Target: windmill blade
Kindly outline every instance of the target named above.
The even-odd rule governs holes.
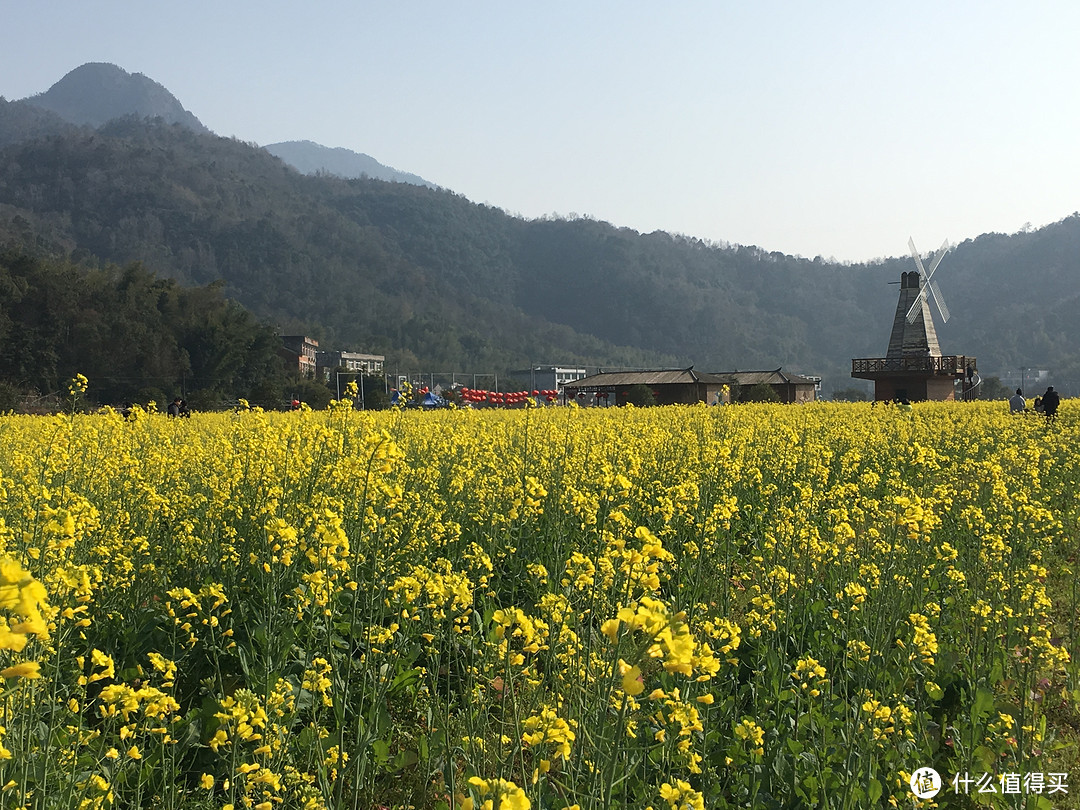
[[[943,296],[933,279],[933,276],[942,259],[950,248],[947,238],[935,255],[930,267],[925,283],[925,287],[929,288],[930,294],[934,301],[942,318],[943,322],[947,322],[950,316],[948,308],[945,304]]]
[[[946,239],[938,250],[933,259],[930,266],[927,277],[928,282],[940,263],[941,260],[950,249],[948,240]]]
[[[945,303],[940,291],[937,287],[936,283],[928,280],[926,286],[930,291],[935,303],[942,318],[943,323],[949,321],[950,313]]]
[[[925,276],[925,270],[920,256],[913,241],[913,238],[909,237],[909,248],[920,273]]]

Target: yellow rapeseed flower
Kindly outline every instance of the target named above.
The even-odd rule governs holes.
[[[0,671],[0,677],[7,679],[21,678],[28,679],[36,679],[40,677],[40,665],[36,662],[23,662],[21,663],[7,667]]]

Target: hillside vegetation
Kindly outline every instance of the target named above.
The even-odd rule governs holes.
[[[895,287],[887,286],[912,265],[909,257],[846,266],[658,232],[645,234],[589,219],[524,220],[444,190],[367,179],[303,176],[254,145],[154,122],[123,118],[95,130],[57,126],[52,135],[17,102],[0,104],[0,202],[0,238],[29,249],[59,252],[84,263],[141,261],[152,270],[195,285],[222,279],[224,292],[285,332],[308,331],[336,345],[386,353],[399,365],[452,370],[503,368],[541,362],[617,365],[694,365],[703,371],[775,367],[827,377],[835,387],[847,385],[851,358],[883,355],[895,305]],[[1080,327],[1072,316],[1080,288],[1080,218],[1073,216],[1035,232],[984,236],[960,244],[943,262],[937,278],[955,317],[938,329],[943,352],[976,355],[984,372],[1036,365],[1079,377]]]

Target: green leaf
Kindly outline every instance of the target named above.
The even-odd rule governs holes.
[[[372,743],[372,748],[378,763],[381,766],[385,765],[389,759],[389,748],[387,744],[384,740],[378,739]]]
[[[871,778],[868,785],[868,795],[871,803],[876,803],[882,794],[882,785],[877,779]]]
[[[405,750],[400,752],[394,760],[394,769],[401,770],[416,764],[419,760],[418,754],[412,750]]]
[[[398,673],[393,679],[388,690],[391,694],[401,690],[407,690],[417,685],[420,679],[420,672],[416,669],[409,669]]]
[[[977,746],[973,752],[973,759],[977,762],[984,772],[993,773],[996,762],[996,755],[992,750],[985,746]]]
[[[994,695],[990,690],[984,687],[979,687],[976,691],[975,699],[971,711],[971,717],[972,723],[977,725],[983,717],[987,716],[994,708]]]

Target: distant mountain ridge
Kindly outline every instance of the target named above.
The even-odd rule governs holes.
[[[130,73],[111,63],[87,63],[71,71],[43,93],[24,99],[27,103],[54,113],[70,123],[98,127],[114,119],[131,115],[141,118],[160,118],[171,124],[179,124],[198,133],[209,133],[208,129],[171,94],[164,86],[140,73]]]
[[[164,86],[140,73],[129,73],[115,64],[93,62],[75,68],[44,92],[24,99],[5,111],[10,121],[18,115],[18,125],[3,128],[8,137],[0,145],[16,142],[21,138],[55,134],[62,129],[59,120],[71,125],[99,127],[113,120],[128,116],[144,119],[161,119],[167,123],[181,125],[195,132],[207,134],[211,131]],[[263,148],[303,174],[325,173],[348,179],[368,178],[436,188],[435,184],[417,175],[387,166],[366,154],[339,147],[328,147],[306,139],[269,144]]]
[[[348,179],[357,179],[363,177],[394,182],[400,182],[435,188],[434,184],[417,175],[401,171],[384,165],[369,155],[338,147],[332,148],[307,140],[274,143],[264,146],[265,150],[278,157],[302,173],[310,175],[324,173]]]

